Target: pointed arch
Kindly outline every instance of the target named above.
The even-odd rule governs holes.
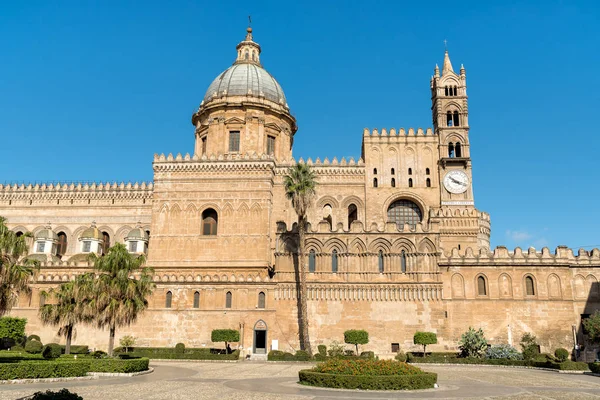
[[[500,297],[505,297],[509,298],[513,296],[512,287],[512,279],[510,275],[506,273],[501,273],[498,279],[498,281],[499,293]]]
[[[339,203],[334,197],[327,195],[322,197],[317,201],[316,206],[317,204],[317,209],[319,209],[323,208],[326,204],[330,204],[332,208],[332,209],[339,208]]]
[[[589,298],[596,299],[599,297],[598,282],[597,278],[594,275],[590,274],[586,276],[585,281],[585,286],[587,294]]]
[[[403,237],[404,238],[399,238],[394,241],[392,247],[393,254],[394,253],[400,253],[404,250],[406,254],[415,253],[416,251],[416,247],[414,243],[408,239]]]
[[[418,246],[419,252],[424,253],[435,253],[436,251],[436,247],[434,243],[428,238],[424,238],[419,244]]]
[[[315,238],[307,238],[305,242],[306,251],[313,250],[317,253],[321,253],[323,248],[323,243],[319,240]]]
[[[452,276],[451,280],[451,284],[452,298],[465,298],[464,280],[463,276],[459,273],[456,273]]]
[[[579,274],[574,277],[574,294],[576,298],[587,298],[586,291],[585,278],[581,275]]]
[[[223,210],[223,215],[227,217],[229,217],[233,215],[234,211],[233,207],[230,202],[227,202],[224,207]]]
[[[373,253],[377,253],[379,250],[383,250],[385,254],[386,253],[390,253],[392,248],[392,244],[386,239],[382,238],[378,238],[369,243],[369,252]]]
[[[344,242],[341,239],[337,238],[331,238],[325,242],[323,248],[328,252],[332,252],[334,249],[338,251],[338,255],[340,253],[345,253],[346,251],[346,246]]]
[[[248,205],[244,202],[242,202],[239,206],[237,211],[239,216],[242,217],[247,217],[249,214],[249,209]]]
[[[562,291],[560,278],[555,274],[553,273],[548,276],[547,280],[547,284],[548,296],[551,298],[559,299],[562,298]]]
[[[354,238],[350,244],[350,250],[352,253],[359,254],[365,253],[367,250],[367,248],[363,240],[359,238]]]

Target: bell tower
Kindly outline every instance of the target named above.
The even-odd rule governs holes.
[[[469,135],[468,105],[466,78],[466,69],[461,65],[459,74],[455,73],[447,50],[446,49],[441,75],[437,64],[430,82],[432,101],[432,115],[434,130],[439,140],[439,170],[441,197],[441,206],[474,207],[473,197]]]

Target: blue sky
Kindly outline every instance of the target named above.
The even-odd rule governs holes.
[[[597,69],[600,64],[600,6],[594,1],[459,1],[455,2],[351,1],[290,2],[122,1],[0,2],[0,131],[3,151],[0,160],[0,182],[70,180],[151,181],[153,153],[193,152],[193,129],[190,120],[211,81],[234,61],[236,44],[243,38],[248,14],[252,14],[255,39],[263,47],[262,62],[281,84],[299,124],[294,150],[295,157],[359,156],[363,128],[431,127],[429,80],[436,62],[441,65],[446,38],[454,68],[464,64],[467,71],[475,198],[477,207],[492,214],[492,245],[550,247],[558,245],[600,247],[598,157],[600,130],[597,122],[600,81]]]

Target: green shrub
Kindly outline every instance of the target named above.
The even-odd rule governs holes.
[[[136,347],[128,354],[132,357],[146,357],[152,359],[179,359],[202,360],[235,360],[239,359],[239,350],[235,350],[230,354],[219,354],[224,351],[221,349],[199,348],[188,348],[184,349],[184,353],[177,353],[174,348],[142,347]],[[124,353],[116,353],[121,355]]]
[[[314,372],[309,370],[301,370],[299,373],[299,379],[301,384],[321,387],[338,388],[368,390],[411,390],[433,388],[437,380],[437,374],[433,373],[423,373],[418,375],[398,376],[393,375],[383,376],[361,376],[339,375]]]
[[[45,359],[53,359],[58,358],[62,354],[62,350],[60,345],[55,343],[50,343],[46,345],[45,345],[42,351],[42,354]]]
[[[295,359],[298,361],[309,361],[311,358],[307,351],[302,350],[298,350],[295,354]]]
[[[407,356],[404,352],[400,351],[398,351],[395,357],[396,360],[400,362],[406,362],[407,360]]]
[[[107,357],[107,353],[103,351],[99,350],[96,350],[90,354],[92,358],[98,359]]]
[[[136,340],[135,337],[134,337],[130,335],[126,335],[121,338],[119,342],[120,346],[125,349],[125,353],[126,352],[135,345]]]
[[[106,359],[94,359],[89,361],[89,371],[92,372],[117,373],[130,373],[144,371],[148,370],[149,358],[125,359],[104,358]]]
[[[70,349],[70,353],[73,354],[89,354],[89,346],[85,345],[71,345]],[[61,348],[64,355],[65,347],[65,346],[61,345]]]
[[[485,353],[487,349],[488,345],[487,340],[485,339],[483,330],[480,327],[477,331],[473,328],[469,327],[468,331],[462,334],[461,338],[459,342],[459,348],[463,357],[482,357]]]
[[[23,337],[25,336],[25,328],[27,320],[25,318],[7,317],[0,317],[0,338],[8,338],[12,339],[16,342],[21,342]]]
[[[570,370],[583,371],[587,371],[589,368],[588,364],[584,362],[565,361],[560,363],[556,363],[557,365],[557,369],[562,370]]]
[[[360,358],[373,359],[375,359],[375,353],[372,351],[365,351],[360,353]]]
[[[33,354],[37,354],[42,352],[43,348],[43,347],[42,343],[36,340],[30,340],[32,341],[27,341],[24,348],[26,352]]]
[[[589,363],[588,366],[591,372],[596,373],[600,373],[600,363],[595,362],[593,363]]]
[[[356,354],[359,354],[358,349],[358,344],[363,345],[369,343],[369,339],[368,332],[364,330],[348,330],[344,332],[344,342],[348,344],[353,344],[356,348]]]
[[[37,340],[37,341],[41,342],[41,340],[39,336],[34,334],[33,335],[29,335],[27,338],[27,341],[33,340]]]
[[[34,393],[33,397],[28,398],[31,400],[83,400],[83,398],[75,393],[71,393],[66,389],[62,389],[57,392],[55,392],[48,390],[45,392],[38,392]]]
[[[219,329],[211,331],[211,342],[225,342],[225,346],[226,348],[229,342],[239,342],[240,338],[239,330],[227,329]]]
[[[337,359],[331,359],[314,367],[311,371],[330,374],[353,375],[368,375],[372,376],[391,375],[414,375],[424,373],[421,369],[411,365],[390,360],[347,359],[343,360]]]
[[[317,361],[326,361],[328,356],[318,353],[314,355],[314,359]]]
[[[555,356],[558,361],[563,362],[568,360],[570,355],[569,351],[563,348],[557,348],[554,353]]]
[[[591,316],[587,318],[582,320],[582,323],[590,338],[594,342],[600,341],[600,313],[597,309]]]
[[[328,351],[328,355],[331,357],[339,357],[344,355],[344,346],[339,343],[339,342],[334,340],[330,345],[330,349]]]
[[[185,345],[182,343],[177,343],[175,346],[175,352],[181,354],[183,354],[185,351]]]
[[[416,332],[414,335],[413,342],[414,344],[423,345],[423,350],[424,356],[426,353],[426,346],[432,344],[436,344],[437,342],[437,337],[436,333],[432,332]]]
[[[501,344],[499,345],[494,345],[488,348],[485,355],[487,359],[504,359],[517,360],[521,360],[523,357],[515,348],[507,344]]]
[[[356,356],[355,355],[355,354],[353,350],[344,350],[344,355],[348,357]]]
[[[539,350],[539,346],[537,342],[537,338],[533,335],[529,333],[525,333],[521,339],[520,343],[522,350],[523,358],[526,360],[531,360],[536,358],[540,354]]]
[[[327,355],[327,346],[325,345],[318,345],[318,353],[322,356],[326,357]]]
[[[17,344],[17,345],[12,346],[10,349],[10,351],[21,352],[25,351],[23,346]]]
[[[294,354],[277,350],[273,350],[268,353],[267,358],[270,361],[306,361],[304,360],[297,360],[296,356]],[[301,351],[305,353],[308,357],[308,353]],[[297,354],[302,350],[299,350],[296,354]]]
[[[34,361],[10,363],[0,363],[0,380],[25,379],[51,378],[62,377],[68,377],[85,376],[88,371],[89,364],[80,360],[74,361],[65,360],[60,362],[42,361]]]

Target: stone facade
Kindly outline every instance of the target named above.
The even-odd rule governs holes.
[[[437,331],[439,343],[430,350],[455,350],[459,336],[471,326],[483,328],[491,342],[517,345],[522,334],[530,331],[539,337],[542,351],[588,343],[580,328],[581,316],[592,313],[599,305],[600,250],[574,252],[560,246],[552,255],[549,250],[490,248],[490,215],[475,209],[470,157],[466,68],[455,73],[446,51],[441,74],[437,65],[431,83],[433,129],[364,130],[361,159],[294,160],[291,151],[297,127],[280,85],[260,65],[260,46],[254,42],[250,28],[245,39],[238,45],[236,62],[213,82],[193,119],[196,141],[193,155],[155,155],[153,182],[140,184],[84,183],[0,186],[0,211],[14,231],[34,233],[31,250],[43,263],[30,297],[23,297],[12,313],[29,318],[28,333],[39,333],[44,341],[58,341],[54,329],[41,326],[36,316],[41,292],[90,269],[85,252],[103,252],[113,242],[134,242],[131,252],[146,252],[157,286],[148,309],[135,325],[117,330],[117,335],[133,334],[141,345],[172,346],[181,341],[188,346],[211,346],[210,331],[216,328],[242,329],[241,347],[249,354],[277,347],[283,350],[298,349],[298,332],[295,213],[285,195],[283,181],[289,167],[298,161],[311,165],[318,179],[317,197],[308,214],[310,225],[306,238],[310,335],[314,345],[342,339],[346,329],[368,329],[371,338],[369,348],[382,355],[391,354],[392,344],[411,350],[415,330]],[[75,342],[105,349],[109,333],[79,325]],[[56,248],[51,255],[36,244],[44,239]],[[594,346],[587,346],[587,358],[595,358]]]

